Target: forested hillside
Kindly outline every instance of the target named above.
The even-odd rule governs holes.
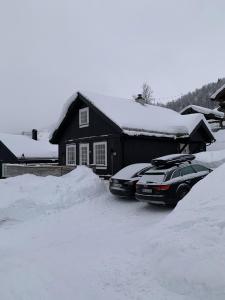
[[[223,79],[218,79],[218,81],[216,82],[210,83],[201,87],[202,88],[196,89],[196,90],[185,95],[176,100],[168,102],[165,106],[174,110],[179,111],[181,110],[188,105],[192,104],[210,108],[214,108],[217,104],[215,103],[209,99],[212,94],[224,84],[225,84],[225,78],[221,78]]]

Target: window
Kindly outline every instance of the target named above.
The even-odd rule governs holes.
[[[89,126],[89,109],[87,106],[86,108],[80,109],[79,112],[79,126],[80,128]]]
[[[181,174],[182,176],[190,174],[195,173],[194,169],[190,166],[188,166],[181,169]]]
[[[172,175],[172,178],[176,178],[180,176],[180,169],[178,169],[174,171]]]
[[[165,177],[165,173],[149,173],[149,172],[145,174],[144,177],[145,178],[147,183],[152,183],[150,182],[157,183],[161,183],[163,182]]]
[[[79,159],[80,157],[79,161],[80,165],[89,165],[89,145],[88,143],[86,144],[80,144],[79,149]]]
[[[107,142],[98,142],[93,144],[94,151],[93,155],[94,153],[93,161],[97,168],[105,168],[107,165]]]
[[[69,165],[76,165],[76,145],[72,144],[74,145],[71,144],[70,145],[66,145],[66,164]]]
[[[209,169],[203,166],[199,165],[193,165],[193,169],[194,168],[196,172],[208,171],[209,173]]]

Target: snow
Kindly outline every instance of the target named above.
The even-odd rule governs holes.
[[[216,142],[207,147],[207,151],[206,152],[202,152],[195,154],[196,159],[195,160],[196,162],[201,163],[210,168],[216,168],[222,164],[225,163],[225,130],[223,129],[222,129],[214,133],[215,139],[216,137]]]
[[[115,174],[112,178],[115,179],[120,179],[122,180],[129,179],[135,175],[138,172],[144,169],[145,168],[149,167],[152,165],[149,163],[136,163],[138,164],[133,164],[125,167]]]
[[[202,114],[182,115],[170,109],[152,105],[143,105],[131,99],[125,99],[113,97],[82,91],[81,94],[94,106],[103,113],[127,134],[135,135],[156,135],[167,136],[175,138],[181,136],[189,136],[191,133],[199,123],[201,121],[205,122],[210,131],[211,131],[206,120]],[[74,93],[67,101],[64,107],[61,115],[56,125],[55,130],[59,127],[65,117],[69,107],[76,98],[79,93]],[[52,137],[54,132],[53,132],[51,136]]]
[[[61,178],[49,177],[45,178],[26,175],[0,181],[1,196],[0,209],[0,251],[1,255],[0,272],[1,287],[0,292],[0,299],[12,300],[19,299],[27,300],[52,299],[56,300],[67,299],[85,300],[89,299],[104,300],[146,300],[150,299],[165,300],[223,300],[225,296],[225,249],[224,212],[225,208],[223,183],[225,174],[225,164],[200,181],[173,211],[160,207],[152,207],[138,202],[118,199],[109,193],[106,184],[87,168],[82,166]]]
[[[4,133],[0,133],[0,140],[17,158],[21,158],[24,153],[25,158],[57,158],[58,156],[58,150],[57,146],[51,144],[47,141],[42,140],[40,141],[36,141],[25,135],[8,134]]]
[[[157,231],[147,237],[149,241],[145,247],[143,254],[148,262],[148,268],[154,268],[155,278],[159,283],[161,287],[181,297],[177,299],[215,299],[219,300],[225,299],[225,259],[224,255],[225,249],[225,231],[224,212],[225,208],[224,195],[224,187],[225,165],[222,165],[193,187],[190,193],[181,201],[173,212],[163,221],[157,227]]]
[[[195,111],[199,113],[206,114],[206,115],[211,114],[212,114],[219,118],[223,119],[224,117],[224,113],[214,109],[211,109],[195,105],[189,105],[179,112],[182,114],[182,113],[190,108],[191,108]]]
[[[75,171],[60,178],[50,177],[44,178],[26,175],[0,181],[1,196],[0,209],[0,237],[1,241],[0,250],[1,255],[0,272],[1,287],[0,292],[0,299],[12,300],[19,299],[27,300],[52,299],[56,300],[67,299],[85,300],[90,299],[102,300],[149,299],[149,295],[154,296],[161,289],[149,283],[145,271],[139,264],[143,257],[140,250],[146,241],[146,233],[154,229],[155,225],[167,216],[170,210],[154,208],[150,209],[141,203],[114,198],[108,191],[107,186],[94,174],[87,167],[78,167]]]

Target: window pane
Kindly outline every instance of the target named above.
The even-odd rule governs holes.
[[[176,178],[180,176],[180,169],[177,170],[173,173],[172,178]]]
[[[88,145],[81,145],[80,148],[80,164],[83,165],[87,165],[88,163],[88,157],[89,153],[88,148],[89,148]]]
[[[101,143],[94,145],[95,149],[95,161],[96,165],[105,165],[103,166],[107,165],[106,158],[106,143]]]
[[[194,168],[196,172],[209,171],[208,168],[205,167],[200,165],[193,165],[193,169]]]
[[[88,125],[89,121],[89,108],[87,107],[88,108],[80,109],[79,112],[79,125]]]
[[[185,166],[182,170],[181,168],[181,175],[184,175],[182,176],[190,174],[195,173],[194,169],[190,166],[186,167]]]
[[[70,165],[75,165],[76,163],[76,146],[74,145],[69,145],[71,146],[67,146],[66,150],[67,148],[66,156],[67,154],[67,164]]]
[[[81,124],[87,124],[87,111],[82,111],[81,114]]]

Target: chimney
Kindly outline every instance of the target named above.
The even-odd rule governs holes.
[[[32,139],[37,141],[38,139],[38,133],[37,129],[33,129],[32,132]]]
[[[141,104],[145,104],[145,100],[143,99],[142,94],[138,94],[136,98],[135,97],[135,101]]]

